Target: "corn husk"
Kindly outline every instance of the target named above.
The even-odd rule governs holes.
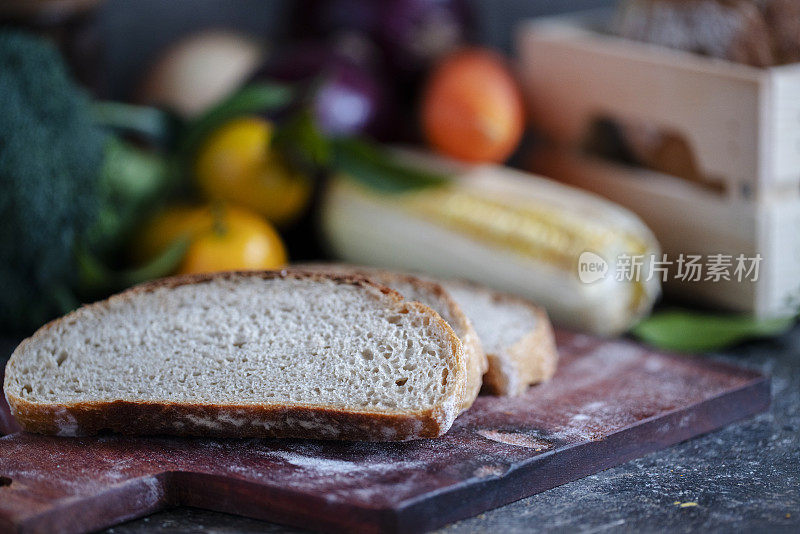
[[[631,212],[598,196],[536,176],[496,165],[462,166],[433,156],[402,152],[404,160],[452,176],[446,185],[398,193],[382,193],[362,185],[344,175],[333,178],[323,201],[322,227],[333,255],[348,262],[421,272],[444,277],[457,277],[472,280],[531,300],[545,307],[556,324],[603,335],[613,335],[625,331],[650,310],[661,289],[657,274],[648,280],[650,262],[660,254],[658,244],[650,230]],[[605,276],[579,276],[580,260],[607,263]],[[642,258],[639,280],[629,280],[631,270],[621,268],[634,257]]]

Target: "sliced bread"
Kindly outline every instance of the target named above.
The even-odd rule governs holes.
[[[64,435],[93,434],[109,430],[129,434],[165,434],[234,437],[285,437],[386,441],[434,437],[447,432],[465,399],[466,367],[459,338],[438,314],[423,304],[403,299],[398,293],[361,277],[290,271],[268,271],[174,277],[139,286],[103,301],[82,308],[42,328],[16,348],[6,368],[4,390],[13,414],[26,431]]]
[[[452,328],[461,341],[466,364],[467,381],[465,398],[460,407],[462,412],[471,406],[481,389],[483,376],[488,368],[487,356],[482,347],[480,339],[471,322],[458,305],[441,285],[431,280],[425,280],[410,274],[393,272],[381,269],[343,264],[331,263],[307,263],[295,265],[295,268],[316,272],[326,272],[341,275],[354,275],[366,277],[373,281],[386,286],[400,293],[404,298],[425,304],[438,313]]]
[[[393,288],[408,298],[427,304],[449,321],[466,348],[469,344],[454,324],[454,316],[466,315],[472,329],[480,337],[481,350],[488,358],[488,369],[482,359],[467,356],[468,398],[470,385],[481,382],[474,377],[477,369],[481,369],[483,387],[486,392],[497,395],[513,396],[523,393],[528,386],[548,380],[555,372],[558,358],[552,326],[546,313],[526,300],[465,281],[434,279],[424,275],[401,274],[373,267],[334,263],[315,263],[298,266],[321,272],[349,273],[361,275]],[[443,288],[449,296],[444,307],[434,296],[441,294]],[[452,313],[453,301],[459,313]]]
[[[512,396],[522,394],[528,386],[548,380],[555,372],[558,358],[552,326],[545,312],[524,299],[495,291],[479,285],[463,281],[446,280],[440,282],[471,320],[487,354],[489,366],[483,380],[485,390],[491,394]]]

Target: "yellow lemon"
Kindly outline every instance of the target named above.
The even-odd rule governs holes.
[[[156,256],[180,238],[189,238],[189,245],[177,273],[183,274],[229,270],[273,269],[283,267],[287,262],[286,248],[275,228],[261,216],[245,208],[219,204],[212,206],[190,207],[173,207],[155,216],[142,230],[134,243],[133,256],[140,261],[146,261]]]
[[[258,215],[242,208],[227,207],[224,217],[216,221],[211,231],[201,233],[192,240],[179,270],[180,273],[198,273],[228,270],[250,270],[273,269],[285,266],[288,258],[284,245],[275,229],[268,222]]]
[[[290,171],[278,155],[270,149],[273,131],[272,123],[259,117],[243,117],[231,121],[209,136],[199,151],[195,166],[195,174],[199,188],[209,199],[230,201],[252,209],[278,225],[289,223],[300,215],[308,204],[311,192],[311,183],[306,177]]]

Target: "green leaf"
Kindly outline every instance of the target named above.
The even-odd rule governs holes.
[[[273,142],[274,147],[295,170],[310,176],[329,167],[332,159],[332,148],[331,143],[322,133],[316,125],[310,110],[303,110],[288,120],[276,132]]]
[[[101,101],[92,103],[92,112],[95,122],[102,126],[124,131],[137,133],[164,144],[169,143],[175,134],[179,120],[176,116],[156,108],[145,106],[140,106],[110,101]]]
[[[175,187],[175,175],[166,159],[158,153],[146,151],[115,137],[110,137],[106,145],[105,155],[99,178],[99,213],[94,225],[87,231],[83,243],[94,252],[109,253],[116,250],[149,213],[151,209]]]
[[[287,106],[294,100],[295,92],[290,86],[274,83],[260,83],[246,86],[223,100],[189,124],[180,145],[180,152],[184,158],[191,158],[198,147],[209,134],[217,129],[223,124],[241,115],[258,114],[277,110]]]
[[[638,324],[632,330],[632,334],[646,343],[662,349],[679,352],[696,353],[723,349],[749,339],[776,336],[786,331],[797,321],[795,316],[770,319],[757,319],[747,316],[703,314],[686,310],[668,310],[656,313]]]
[[[82,294],[94,297],[121,290],[127,287],[150,280],[167,276],[175,272],[184,258],[190,242],[189,238],[181,238],[174,242],[160,254],[145,264],[134,269],[120,270],[114,270],[105,265],[98,257],[86,249],[79,247],[76,251],[79,279],[79,288]]]
[[[73,289],[64,284],[57,284],[51,288],[50,292],[62,315],[76,309],[80,306],[80,302],[74,293]]]
[[[124,271],[118,273],[118,280],[123,287],[126,287],[150,280],[171,275],[177,270],[186,255],[190,242],[189,237],[184,237],[176,240],[160,254],[147,263],[137,268]]]
[[[400,162],[388,151],[377,145],[356,138],[342,138],[333,140],[334,160],[333,164],[334,170],[339,171],[366,186],[382,192],[395,193],[445,185],[450,181],[446,176],[411,166]]]

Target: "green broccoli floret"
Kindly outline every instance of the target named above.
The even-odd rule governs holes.
[[[0,330],[24,332],[69,307],[69,289],[75,281],[74,247],[76,239],[92,226],[97,216],[98,170],[102,164],[107,134],[92,122],[89,97],[71,83],[59,52],[47,42],[20,32],[6,31],[0,33],[0,206]]]
[[[120,280],[130,283],[138,281],[134,276],[117,276],[105,266],[106,260],[117,257],[125,239],[169,186],[168,166],[162,156],[141,149],[119,138],[96,122],[101,107],[105,114],[116,113],[115,126],[125,128],[124,120],[146,116],[149,124],[156,124],[158,111],[113,103],[95,104],[69,77],[59,52],[48,41],[17,31],[0,31],[0,332],[24,333],[76,305],[78,296],[93,298],[120,288]]]

